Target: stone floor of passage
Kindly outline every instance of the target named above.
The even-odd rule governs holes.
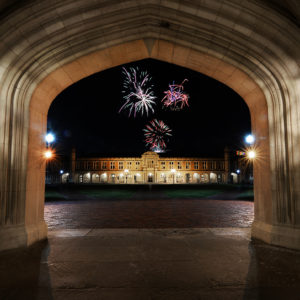
[[[0,299],[62,299],[67,300],[92,299],[119,300],[170,299],[174,300],[225,299],[235,300],[240,299],[280,299],[289,300],[300,299],[300,252],[275,247],[250,240],[250,228],[146,229],[62,229],[49,231],[49,240],[26,249],[12,250],[0,253]]]

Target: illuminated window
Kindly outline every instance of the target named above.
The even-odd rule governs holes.
[[[199,167],[199,163],[198,162],[194,162],[194,169],[198,169]]]
[[[119,169],[124,169],[124,165],[123,162],[119,162]]]
[[[207,167],[207,165],[206,161],[203,161],[202,164],[204,171]]]

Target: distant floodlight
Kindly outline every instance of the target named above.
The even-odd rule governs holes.
[[[48,150],[44,152],[44,157],[47,159],[51,159],[53,156],[53,154],[51,150]]]
[[[52,133],[48,133],[47,135],[46,133],[45,140],[47,143],[52,143],[55,139],[55,137]]]
[[[240,170],[239,169],[235,171],[237,172],[235,173],[240,174]]]
[[[245,139],[246,143],[251,144],[253,144],[255,140],[255,137],[251,134],[250,134],[246,136]]]
[[[256,152],[254,150],[250,150],[250,152],[249,150],[247,154],[249,155],[247,155],[249,159],[254,159],[256,156]]]
[[[62,170],[60,170],[60,174],[63,174],[65,172]]]

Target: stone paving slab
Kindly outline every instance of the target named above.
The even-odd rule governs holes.
[[[190,228],[148,229],[99,229],[87,228],[83,229],[49,231],[49,240],[26,249],[10,251],[0,253],[0,299],[73,299],[115,299],[119,300],[170,299],[186,300],[195,299],[244,299],[280,299],[289,300],[300,299],[300,252],[275,247],[250,240],[250,228]]]
[[[112,199],[108,200],[98,199],[89,199],[61,201],[49,201],[45,203],[45,219],[50,230],[58,229],[99,228],[193,228],[198,228],[250,227],[253,221],[254,215],[254,207],[253,202],[245,201],[241,201],[201,199],[173,199],[147,198],[145,195],[139,199]]]

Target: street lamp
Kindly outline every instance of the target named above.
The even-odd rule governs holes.
[[[49,144],[53,142],[54,142],[55,138],[54,134],[50,133],[47,133],[45,137],[45,142],[46,140],[47,144]]]
[[[171,169],[171,171],[173,175],[173,185],[175,182],[175,176],[176,170],[175,169]]]
[[[250,145],[251,145],[255,142],[255,138],[254,135],[250,134],[248,134],[245,138],[245,142]]]
[[[256,156],[256,152],[253,150],[249,150],[247,153],[247,155],[248,159],[253,160]]]
[[[53,158],[53,152],[51,150],[47,150],[44,152],[44,156],[46,160],[48,160],[52,158]]]

